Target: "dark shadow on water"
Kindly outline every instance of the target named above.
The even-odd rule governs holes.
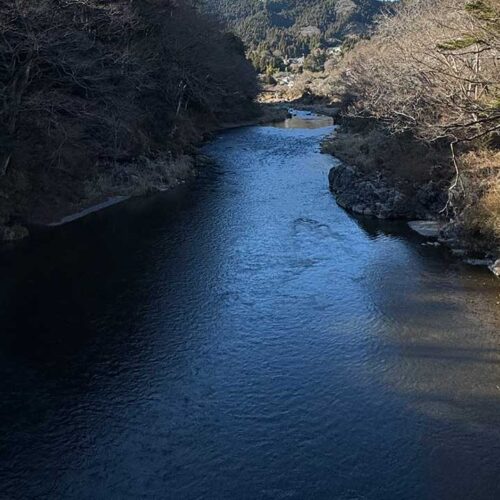
[[[192,272],[190,263],[183,259],[178,250],[184,240],[183,230],[194,209],[216,193],[196,184],[170,192],[146,198],[137,198],[66,225],[38,233],[33,240],[16,247],[14,251],[5,247],[0,255],[0,271],[2,275],[0,315],[0,356],[17,364],[21,363],[47,377],[80,377],[91,371],[92,363],[98,364],[103,353],[98,351],[84,352],[102,341],[103,327],[107,336],[101,347],[123,349],[124,359],[142,354],[139,350],[127,352],[127,344],[120,341],[123,335],[132,343],[133,338],[148,333],[140,330],[144,303],[150,305],[161,300],[164,306],[184,299],[169,293],[169,273],[176,273],[180,276],[187,276]],[[217,254],[200,248],[200,257],[206,266],[217,265]],[[196,290],[179,287],[175,293],[195,294]],[[113,323],[123,325],[120,329],[113,329]],[[164,283],[164,289],[154,288],[159,284]],[[78,365],[84,359],[85,369]],[[202,183],[210,183],[210,179],[204,178]],[[102,317],[108,323],[104,326],[101,322]],[[175,268],[168,267],[175,261]]]

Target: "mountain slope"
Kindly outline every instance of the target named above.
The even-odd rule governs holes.
[[[383,3],[377,0],[205,0],[204,7],[224,20],[246,44],[250,58],[261,71],[265,65],[278,65],[283,58],[300,57],[308,54],[314,49],[320,47],[330,47],[338,45],[348,36],[361,35],[369,29],[374,17],[380,10]]]
[[[221,123],[245,118],[254,111],[253,100],[257,92],[257,80],[254,70],[248,62],[241,42],[212,19],[196,11],[190,0],[64,0],[10,0],[0,2],[0,211],[0,240],[27,235],[25,229],[12,229],[18,222],[52,220],[56,213],[101,201],[103,197],[134,194],[175,184],[180,177],[180,166],[187,166],[185,155],[204,133]]]

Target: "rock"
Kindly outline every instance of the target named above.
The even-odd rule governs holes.
[[[351,167],[342,163],[330,170],[329,177],[330,190],[336,195],[337,203],[342,207],[357,214],[373,216],[382,219],[407,218],[412,212],[412,202],[396,188],[388,185],[379,175],[372,175],[361,174]]]
[[[415,199],[418,206],[424,214],[430,215],[431,214],[437,213],[445,206],[447,199],[447,195],[446,186],[442,184],[431,181],[421,186],[417,184],[413,187],[416,192]]]
[[[443,223],[439,221],[409,221],[408,224],[410,228],[422,236],[427,237],[437,238],[439,235],[443,227]]]
[[[422,185],[418,182],[412,183],[402,178],[393,177],[381,171],[365,171],[340,163],[330,171],[329,176],[330,189],[336,196],[338,204],[347,210],[381,219],[408,219],[425,220],[429,219],[440,211],[446,203],[446,186],[441,182],[430,181]]]
[[[344,190],[353,184],[356,178],[356,174],[353,168],[343,164],[340,164],[330,170],[329,174],[329,178],[330,188],[335,192]]]
[[[0,227],[0,240],[5,241],[15,241],[24,239],[29,236],[29,232],[27,228],[23,226],[15,224],[17,225]]]
[[[500,259],[497,259],[496,261],[489,266],[489,268],[495,275],[496,276],[500,278]]]

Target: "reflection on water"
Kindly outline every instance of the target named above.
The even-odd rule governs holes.
[[[331,127],[334,122],[333,118],[326,116],[318,116],[306,111],[297,111],[293,110],[291,118],[286,119],[285,121],[272,124],[273,127],[291,129],[316,129],[320,128]]]
[[[351,217],[337,207],[327,187],[327,174],[333,159],[319,154],[319,141],[330,129],[255,127],[227,132],[206,149],[220,165],[203,173],[198,182],[184,191],[127,203],[51,231],[13,253],[0,253],[0,400],[0,490],[5,498],[351,498],[374,499],[498,498],[500,494],[500,344],[499,285],[487,271],[460,263],[441,249],[421,245],[423,240],[398,223]]]

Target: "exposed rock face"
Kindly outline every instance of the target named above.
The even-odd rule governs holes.
[[[395,183],[387,180],[378,172],[368,174],[362,173],[351,167],[342,163],[330,170],[329,177],[330,188],[336,196],[338,204],[344,208],[357,214],[373,216],[382,219],[427,219],[437,212],[439,207],[444,206],[443,191],[431,182],[422,186],[414,185],[406,185],[401,188]]]

